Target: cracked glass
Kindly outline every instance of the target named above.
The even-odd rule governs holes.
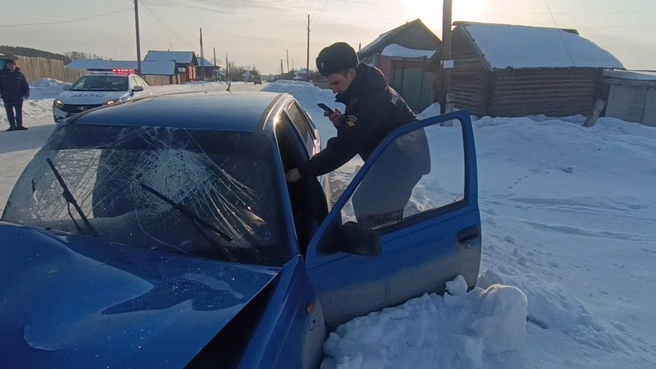
[[[280,265],[290,257],[285,237],[282,204],[274,164],[274,150],[270,138],[260,133],[196,130],[177,128],[68,125],[56,131],[23,172],[8,201],[2,220],[73,234],[81,234],[73,219],[84,229],[84,221],[71,205],[70,211],[61,186],[45,159],[49,157],[100,239],[116,243],[169,252],[238,262]]]

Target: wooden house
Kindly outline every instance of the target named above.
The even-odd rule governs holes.
[[[452,56],[454,67],[451,72],[450,92],[454,94],[456,108],[470,110],[473,115],[505,116],[512,117],[542,114],[552,116],[587,115],[591,113],[595,100],[600,97],[604,69],[623,69],[621,62],[608,52],[592,42],[578,35],[576,30],[467,22],[456,22],[452,33]],[[441,86],[441,55],[438,51],[425,70],[436,72],[435,86]]]

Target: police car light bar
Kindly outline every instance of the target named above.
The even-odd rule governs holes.
[[[116,73],[133,73],[134,71],[134,69],[115,69],[117,68],[111,70],[113,71],[111,72]]]

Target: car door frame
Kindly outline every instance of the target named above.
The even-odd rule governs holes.
[[[396,129],[379,145],[355,176],[315,234],[308,247],[306,259],[306,267],[323,307],[327,324],[332,327],[363,314],[398,304],[427,292],[443,292],[446,280],[438,273],[431,273],[434,268],[440,268],[452,279],[458,268],[470,268],[464,274],[470,288],[474,286],[479,271],[481,250],[480,213],[478,208],[477,173],[473,130],[468,112],[460,111],[418,121]],[[428,127],[455,119],[462,121],[464,165],[464,195],[462,200],[412,216],[396,224],[379,231],[383,245],[383,255],[375,257],[369,257],[337,253],[325,255],[319,252],[320,243],[327,232],[334,231],[335,222],[340,220],[342,209],[382,152],[394,139],[416,129]],[[452,244],[446,244],[438,250],[428,248],[428,243],[433,242],[430,237],[449,237],[446,233],[467,236],[466,251],[455,237]],[[395,260],[385,256],[385,246],[406,239],[412,245],[393,250]],[[431,264],[423,264],[416,272],[411,270],[413,257],[432,257]],[[444,255],[456,251],[467,262],[449,266],[449,257]],[[391,275],[382,273],[391,269],[396,272]],[[452,229],[463,224],[462,229]],[[408,287],[397,288],[405,283]],[[399,263],[398,271],[393,268]]]
[[[294,106],[299,112],[309,132],[313,142],[313,149],[309,156],[311,157],[319,153],[322,149],[319,131],[309,115],[302,107],[298,101],[293,99],[285,105],[284,111],[290,119],[296,131],[297,135],[303,142],[303,147],[307,149],[305,138],[300,137],[300,133],[288,111],[289,107]],[[332,197],[330,183],[330,174],[326,174],[318,177],[319,182],[323,189],[329,211],[331,209]]]

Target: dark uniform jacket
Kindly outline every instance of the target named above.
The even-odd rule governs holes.
[[[14,72],[10,72],[5,66],[0,72],[0,98],[10,100],[17,100],[22,99],[29,95],[30,90],[25,75],[20,70],[20,68],[16,67]]]
[[[398,93],[388,85],[383,74],[379,69],[360,63],[356,68],[356,77],[346,91],[336,96],[336,101],[346,104],[345,118],[337,127],[337,136],[330,139],[325,149],[300,166],[299,170],[302,175],[318,176],[328,173],[345,164],[357,154],[365,161],[390,132],[399,127],[417,120],[415,115]],[[425,135],[422,129],[416,146],[404,151],[403,155],[408,158],[408,165],[415,165],[424,174],[430,173],[430,159],[428,155],[428,147]]]

